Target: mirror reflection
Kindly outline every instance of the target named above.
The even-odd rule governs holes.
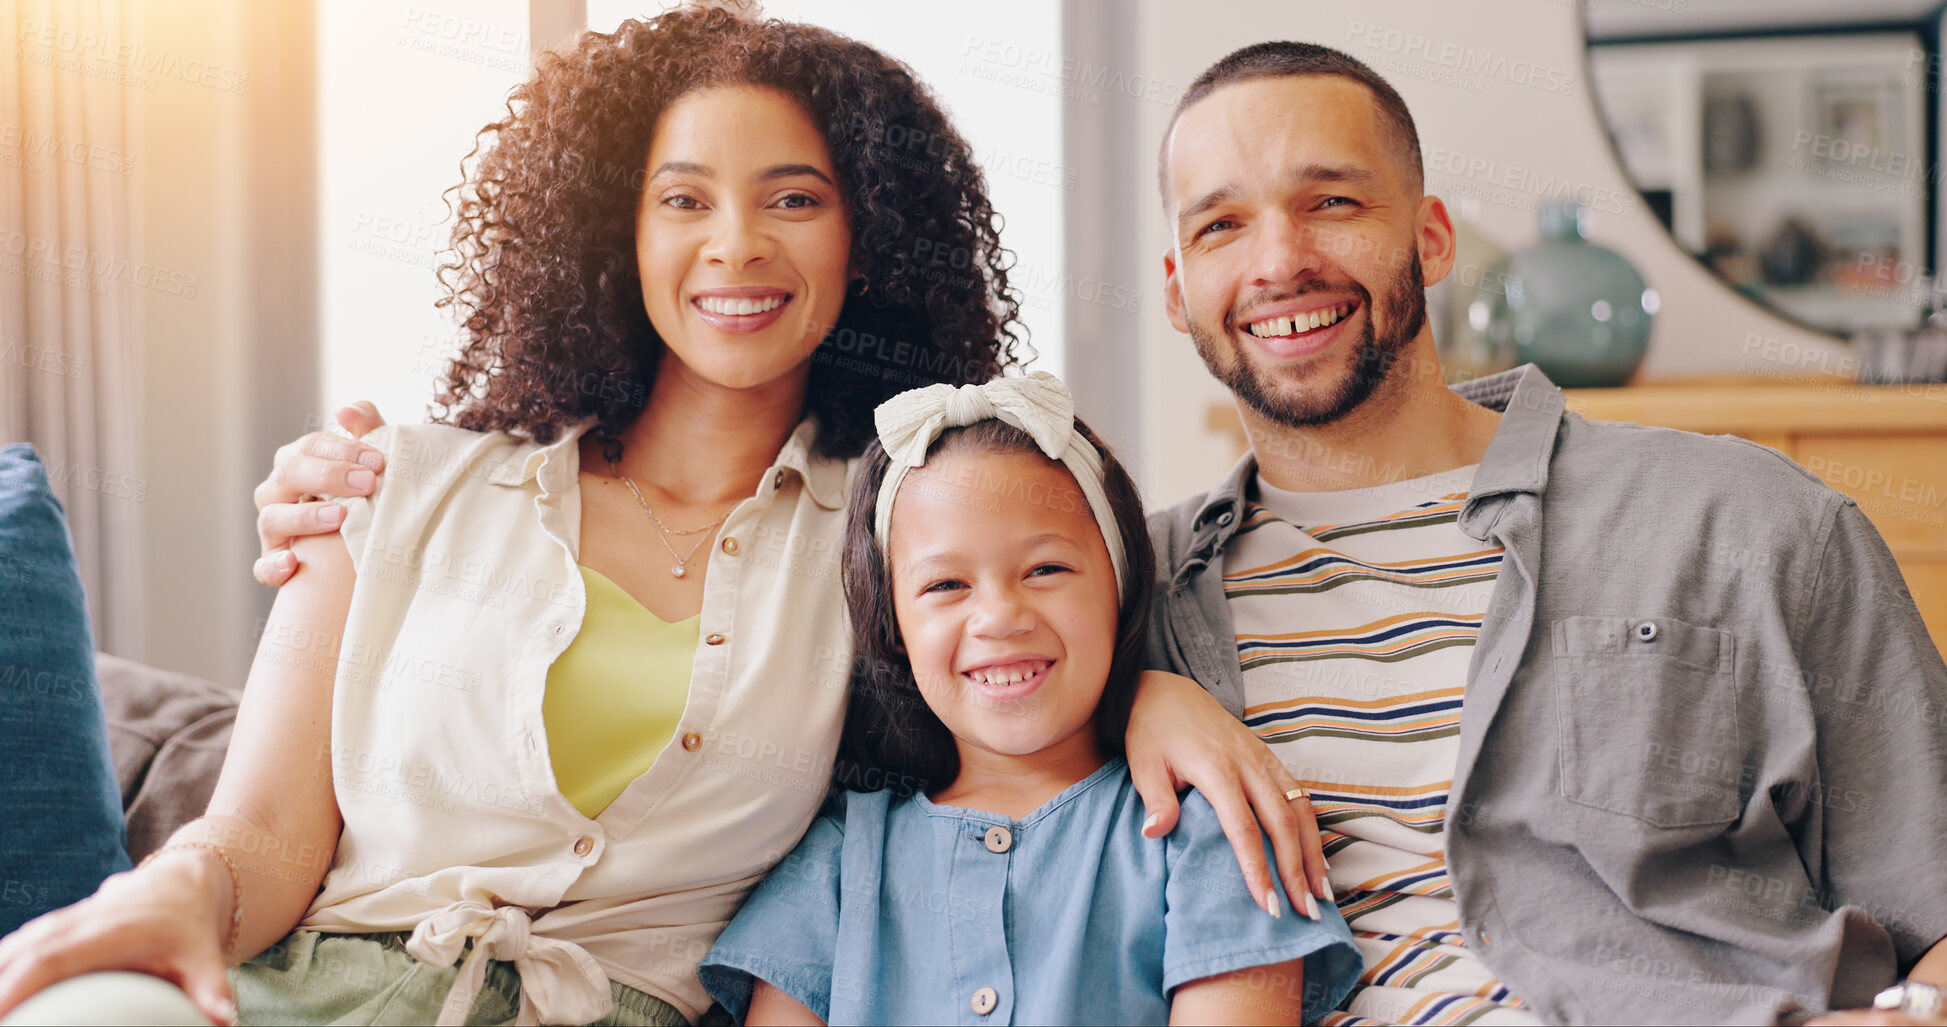
[[[1741,293],[1791,319],[1841,336],[1915,328],[1935,304],[1932,284],[1935,166],[1929,155],[1931,82],[1937,80],[1938,5],[1887,1],[1834,12],[1832,4],[1786,0],[1761,6],[1734,0],[1690,0],[1682,12],[1604,5],[1587,13],[1594,98],[1626,171],[1678,244]]]

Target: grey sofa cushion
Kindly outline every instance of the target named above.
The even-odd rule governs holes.
[[[239,696],[197,677],[163,671],[105,654],[97,654],[97,667],[108,725],[110,749],[122,796],[131,859],[138,861],[162,844],[179,826],[204,813],[226,754]]]

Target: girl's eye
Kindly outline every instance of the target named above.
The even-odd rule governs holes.
[[[964,587],[964,583],[958,580],[948,579],[931,583],[922,589],[922,594],[955,590]]]
[[[1050,563],[1037,566],[1030,572],[1030,576],[1046,576],[1050,574],[1069,572],[1073,569],[1064,565]]]

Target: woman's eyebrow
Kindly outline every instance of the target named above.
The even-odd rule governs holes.
[[[704,165],[688,161],[666,161],[655,169],[650,177],[654,179],[669,174],[684,174],[707,178],[715,178],[715,170]]]
[[[830,177],[815,166],[800,163],[774,165],[759,172],[754,178],[760,182],[802,176],[814,177],[828,185],[835,185]],[[716,178],[715,169],[695,162],[675,160],[665,162],[657,167],[650,177],[654,179],[667,175],[690,175],[706,178]]]
[[[784,164],[770,167],[759,173],[758,180],[767,181],[790,177],[807,176],[814,177],[828,185],[834,185],[830,177],[815,167],[807,164]]]

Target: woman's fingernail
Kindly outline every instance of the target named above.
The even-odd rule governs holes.
[[[361,492],[370,490],[375,482],[375,476],[373,471],[359,466],[348,473],[347,478],[348,483],[353,489]]]
[[[1141,830],[1145,834],[1157,826],[1160,821],[1160,813],[1151,813],[1143,823]]]
[[[1282,919],[1282,909],[1273,890],[1267,888],[1259,897],[1259,904],[1275,919]]]
[[[226,998],[218,1005],[218,1019],[227,1025],[234,1025],[240,1016],[234,999]]]
[[[327,525],[336,525],[343,520],[346,508],[334,503],[329,503],[319,511],[320,520]]]
[[[367,449],[360,452],[358,462],[365,467],[369,468],[373,471],[378,471],[382,469],[382,458],[378,452],[374,450]]]
[[[1305,892],[1305,904],[1307,916],[1314,921],[1321,919],[1316,901],[1310,892]]]
[[[278,554],[274,559],[274,564],[277,569],[282,570],[290,570],[294,568],[295,564],[295,559],[294,554],[287,550]]]
[[[1321,877],[1319,880],[1320,885],[1324,892],[1324,896],[1327,900],[1336,904],[1336,899],[1335,892],[1326,878]]]

